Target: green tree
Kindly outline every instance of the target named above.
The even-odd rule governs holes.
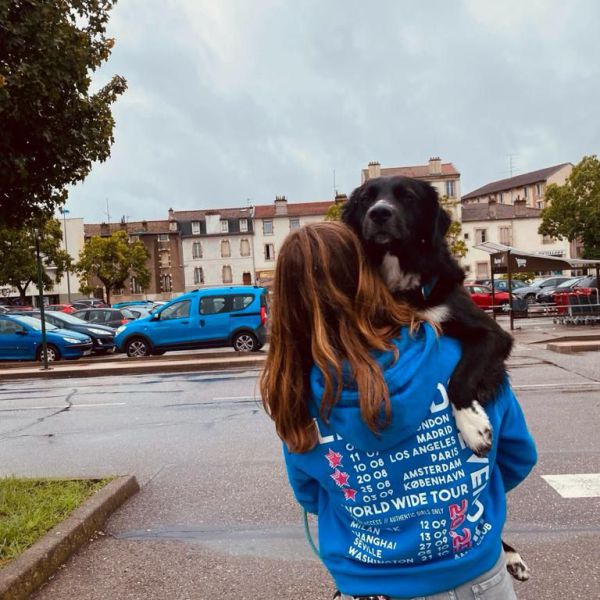
[[[538,233],[572,241],[579,239],[583,242],[584,252],[584,259],[600,259],[600,162],[596,155],[584,157],[573,169],[565,184],[560,186],[553,184],[549,185],[546,190],[546,197],[547,205],[542,212],[542,221]]]
[[[341,221],[343,207],[343,203],[339,202],[336,202],[329,207],[326,212],[325,217],[325,221]]]
[[[35,234],[33,229],[29,227],[18,229],[0,226],[0,247],[2,254],[2,259],[0,263],[0,284],[9,285],[17,289],[22,300],[26,298],[28,286],[33,282],[37,283],[37,265],[35,251]],[[40,252],[43,257],[42,262],[42,277],[45,290],[52,290],[54,283],[60,282],[64,273],[71,267],[71,259],[68,253],[62,249],[62,231],[59,221],[53,218],[44,222],[39,230],[40,240]],[[48,275],[47,270],[52,270],[53,276]]]
[[[93,279],[96,278],[101,281],[106,291],[106,302],[110,303],[111,291],[123,287],[127,279],[134,277],[139,285],[144,288],[149,284],[150,276],[146,263],[150,255],[141,241],[130,242],[126,231],[118,231],[107,237],[93,236],[85,244],[75,268],[80,277],[81,291],[85,293],[93,289]]]
[[[450,200],[448,196],[444,196],[440,199],[440,203],[443,209],[447,212],[451,219],[451,223],[446,236],[449,248],[454,257],[458,259],[463,257],[467,254],[468,250],[467,246],[462,236],[462,226],[460,221],[454,219],[455,212],[454,211],[458,204],[458,200]]]
[[[114,40],[106,37],[105,31],[110,11],[117,0],[0,0],[0,221],[15,227],[42,217],[48,218],[66,201],[68,185],[84,180],[90,171],[94,161],[104,161],[109,157],[114,125],[110,107],[126,89],[126,80],[117,75],[96,93],[90,93],[91,76],[109,57]]]

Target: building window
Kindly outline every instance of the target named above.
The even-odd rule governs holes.
[[[537,208],[539,209],[543,209],[545,206],[545,201],[543,200],[539,201],[537,201]]]
[[[273,235],[273,221],[271,220],[263,220],[263,234],[266,235]]]
[[[248,219],[240,219],[239,223],[240,227],[240,232],[247,232],[248,230]]]
[[[231,255],[230,242],[227,240],[222,240],[221,243],[221,257],[230,257]]]
[[[171,276],[169,275],[162,275],[161,278],[161,288],[163,292],[170,292],[172,291],[172,287]]]
[[[528,197],[528,187],[526,186],[524,186],[523,191],[523,195],[526,200]]]
[[[162,234],[158,234],[158,241],[161,242],[168,242],[169,240],[169,234],[167,233],[160,233]]]
[[[227,265],[224,265],[222,269],[222,279],[223,283],[232,283],[233,279],[232,278],[232,271],[231,266]]]
[[[489,277],[489,264],[486,260],[485,262],[477,262],[476,265],[476,279],[485,279]]]
[[[298,218],[292,218],[289,220],[290,230],[300,229],[300,219]]]
[[[274,244],[270,243],[272,244],[265,244],[264,247],[265,255],[265,259],[266,261],[270,261],[274,260],[275,257]]]
[[[512,245],[511,227],[501,227],[499,228],[500,238],[500,243],[508,246]]]
[[[200,242],[194,242],[192,245],[192,255],[193,259],[198,259],[202,258],[202,246]]]
[[[476,229],[475,232],[476,244],[481,244],[486,242],[487,240],[487,229]]]
[[[221,232],[224,233],[228,233],[229,231],[229,222],[226,220],[222,220],[220,221],[221,225]]]
[[[168,252],[161,252],[160,255],[159,260],[159,264],[161,268],[166,268],[170,267],[170,253]]]
[[[536,184],[536,194],[539,198],[540,197],[543,195],[544,188],[542,183],[541,182]]]
[[[194,270],[194,284],[203,284],[204,282],[204,277],[203,268],[201,267],[196,267]]]
[[[136,242],[140,240],[140,236],[138,235],[132,235],[128,237],[131,244],[132,243]]]
[[[450,198],[454,198],[455,196],[455,182],[452,180],[448,181],[446,181],[446,195]]]
[[[195,235],[199,235],[200,233],[200,221],[192,221],[191,225],[192,227],[192,234]]]
[[[469,240],[469,233],[467,232],[464,233],[464,238],[465,240]]]
[[[502,204],[504,203],[504,193],[502,192],[500,192],[499,197],[499,203]]]
[[[248,239],[242,239],[240,242],[240,255],[243,256],[250,256],[250,244]]]
[[[139,294],[143,293],[143,289],[138,283],[136,278],[132,276],[131,281],[131,293],[134,294]]]

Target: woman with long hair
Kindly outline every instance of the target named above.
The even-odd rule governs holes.
[[[411,308],[396,301],[377,274],[366,263],[359,240],[346,226],[338,223],[316,223],[290,233],[280,250],[275,277],[269,352],[260,383],[263,404],[283,442],[288,477],[297,500],[305,510],[318,515],[320,556],[344,598],[380,597],[385,598],[515,598],[502,553],[501,535],[506,509],[505,493],[523,480],[536,462],[536,451],[519,406],[507,383],[486,410],[494,428],[494,445],[487,458],[477,458],[462,441],[456,428],[445,386],[461,355],[458,342],[440,335],[431,324],[423,323]]]

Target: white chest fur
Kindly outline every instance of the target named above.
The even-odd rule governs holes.
[[[413,273],[406,273],[401,270],[398,258],[390,253],[386,253],[383,258],[380,271],[388,287],[392,292],[409,290],[419,287],[420,283],[420,275]]]

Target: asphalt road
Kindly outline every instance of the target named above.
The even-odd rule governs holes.
[[[36,596],[37,600],[75,599],[180,600],[275,598],[282,600],[330,598],[333,589],[326,572],[310,552],[303,535],[300,512],[287,486],[279,445],[257,398],[256,372],[231,371],[226,373],[140,376],[109,378],[9,382],[0,385],[0,474],[67,476],[102,476],[108,474],[136,474],[143,490],[111,518],[106,531],[85,548]],[[538,445],[540,462],[528,480],[510,495],[506,538],[520,549],[533,571],[532,581],[516,586],[520,600],[600,599],[600,496],[565,498],[542,477],[560,474],[600,473],[600,358],[598,354],[558,355],[532,346],[518,346],[511,362],[511,377]]]

